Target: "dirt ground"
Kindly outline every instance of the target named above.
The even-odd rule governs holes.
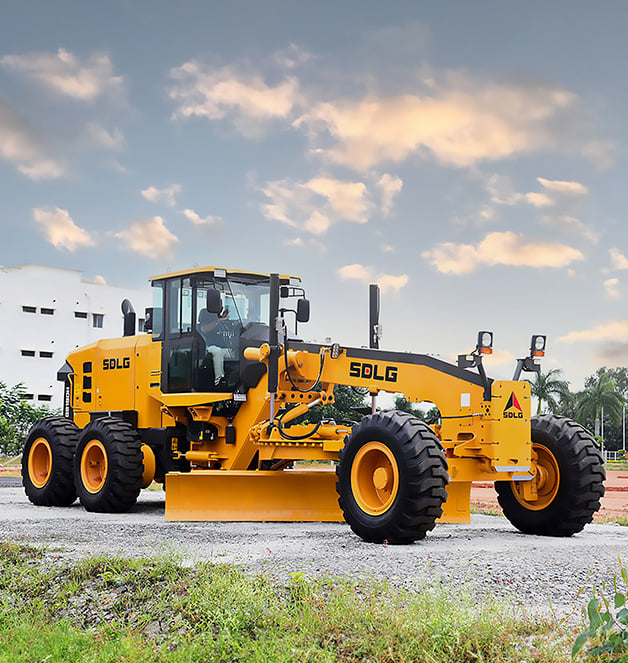
[[[608,471],[605,486],[605,495],[603,499],[601,508],[594,518],[594,522],[604,522],[610,519],[624,518],[628,519],[628,471]],[[471,496],[472,507],[481,510],[496,511],[500,510],[497,500],[497,496],[492,483],[476,483],[472,485]]]
[[[628,519],[628,471],[608,471],[605,486],[606,491],[600,511],[595,515],[594,522],[605,522],[611,519],[624,518]],[[471,503],[474,508],[481,511],[485,510],[499,512],[501,511],[497,501],[497,496],[492,483],[478,483],[472,484],[471,497]],[[19,468],[15,467],[7,468],[0,467],[0,478],[19,477]],[[3,486],[14,486],[21,485],[21,480],[8,482],[5,480]]]

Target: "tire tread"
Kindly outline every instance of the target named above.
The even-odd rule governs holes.
[[[79,431],[78,427],[70,420],[60,416],[50,416],[40,420],[32,426],[26,440],[22,456],[22,484],[29,501],[38,506],[68,506],[74,502],[77,496],[74,484],[72,468],[74,456],[78,441]],[[30,479],[28,468],[28,457],[32,443],[41,436],[47,439],[51,447],[52,457],[52,466],[50,479],[46,485],[41,488],[37,488]]]
[[[550,440],[555,443],[563,458],[563,464],[559,465],[561,478],[559,493],[551,504],[541,511],[528,510],[517,502],[510,482],[496,482],[495,486],[498,496],[498,501],[506,516],[517,528],[526,533],[550,536],[570,536],[582,530],[584,526],[592,521],[594,514],[600,509],[600,501],[604,494],[605,473],[601,451],[591,436],[581,425],[566,417],[549,414],[543,414],[532,418],[532,438],[542,444]]]
[[[446,486],[448,482],[447,463],[440,441],[426,424],[411,414],[397,411],[384,411],[365,417],[353,429],[339,455],[336,489],[339,496],[338,501],[345,519],[356,534],[366,541],[379,543],[386,541],[392,544],[410,543],[424,538],[427,532],[433,529],[436,521],[442,514],[442,505],[447,498]],[[346,463],[352,460],[353,448],[358,443],[354,442],[371,429],[396,442],[409,475],[406,485],[399,488],[398,504],[393,504],[383,518],[365,517],[350,494],[350,469]],[[391,520],[389,511],[395,513]],[[372,521],[382,520],[379,525]]]

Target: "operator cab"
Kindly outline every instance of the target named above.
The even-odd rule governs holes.
[[[154,297],[151,319],[153,341],[162,341],[161,389],[163,393],[208,392],[243,392],[258,383],[265,371],[265,365],[243,359],[243,349],[248,346],[259,346],[269,339],[270,275],[259,274],[208,267],[185,272],[162,275],[151,279]],[[281,276],[281,285],[291,285],[301,281],[297,277]],[[219,375],[221,368],[224,376]]]

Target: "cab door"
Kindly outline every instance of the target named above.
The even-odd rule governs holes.
[[[193,340],[193,300],[191,283],[189,278],[174,278],[166,281],[165,296],[165,311],[164,340],[162,358],[162,383],[161,388],[164,393],[192,392],[193,362],[192,350]]]

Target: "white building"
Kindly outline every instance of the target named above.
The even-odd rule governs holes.
[[[149,285],[142,291],[116,287],[84,279],[79,271],[32,265],[0,267],[0,381],[10,387],[21,382],[26,388],[26,398],[35,405],[46,405],[52,408],[61,408],[63,400],[63,384],[56,379],[57,372],[63,365],[69,351],[102,338],[120,337],[123,333],[123,318],[120,304],[124,298],[131,300],[137,315],[138,332],[143,330],[144,308],[151,306],[151,294]]]

